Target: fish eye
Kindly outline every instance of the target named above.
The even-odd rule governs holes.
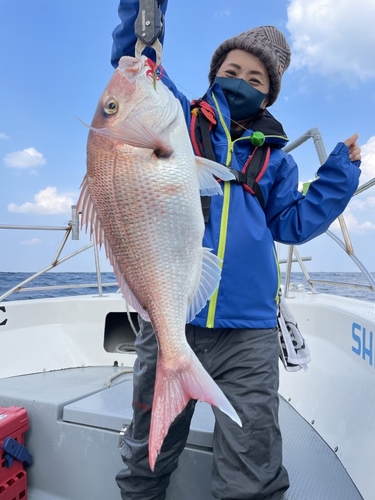
[[[109,115],[117,113],[118,109],[118,103],[115,98],[111,98],[105,103],[104,108],[104,112]]]

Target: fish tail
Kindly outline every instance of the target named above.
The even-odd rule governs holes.
[[[158,361],[152,410],[149,446],[149,459],[151,470],[154,471],[156,460],[168,431],[170,426],[177,416],[183,411],[189,400],[194,399],[206,402],[218,408],[227,415],[240,426],[242,426],[240,418],[222,391],[203,367],[198,359],[192,351],[189,361],[182,366],[172,369],[167,368],[160,353]]]

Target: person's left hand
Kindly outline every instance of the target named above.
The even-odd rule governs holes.
[[[356,132],[354,135],[344,141],[344,143],[349,149],[349,160],[353,162],[357,160],[361,160],[361,150],[357,143],[358,135]]]

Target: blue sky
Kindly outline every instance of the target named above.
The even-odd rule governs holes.
[[[117,0],[0,0],[0,173],[0,224],[65,225],[70,219],[70,205],[77,201],[80,184],[84,175],[87,130],[75,117],[90,122],[100,96],[113,72],[110,62],[111,32],[118,23]],[[258,25],[274,25],[284,32],[292,48],[292,64],[284,77],[281,95],[270,110],[283,125],[290,139],[294,140],[313,127],[320,128],[328,154],[337,143],[358,132],[364,160],[361,183],[375,177],[375,4],[373,0],[347,0],[341,3],[334,0],[269,0],[262,2],[251,0],[170,0],[166,24],[163,64],[178,87],[191,99],[201,96],[206,90],[209,63],[214,49],[226,38]],[[56,233],[0,230],[0,271],[35,271],[47,266],[55,255],[60,235]],[[352,200],[344,215],[350,230],[355,252],[370,271],[374,271],[375,225],[375,188]],[[313,255],[313,261],[306,265],[310,271],[356,271],[356,267],[326,234],[300,248],[302,255]],[[299,165],[301,181],[312,179],[319,165],[313,145],[311,141],[292,154]],[[89,271],[94,269],[92,253],[86,253],[61,267],[60,271]],[[83,234],[79,242],[69,241],[67,252],[74,251],[89,241]],[[102,254],[103,270],[111,270]]]

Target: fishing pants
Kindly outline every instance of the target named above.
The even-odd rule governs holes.
[[[282,442],[278,419],[279,347],[276,329],[257,330],[243,329],[208,329],[187,325],[186,330],[187,340],[204,367],[220,387],[238,413],[242,423],[242,428],[213,406],[216,421],[213,439],[213,462],[211,487],[213,497],[222,500],[281,500],[284,492],[289,486],[288,474],[282,464]],[[171,473],[177,468],[178,458],[185,446],[196,401],[191,400],[183,411],[172,424],[162,446],[161,452],[157,459],[154,472],[149,468],[148,451],[148,442],[158,348],[156,338],[151,325],[139,318],[140,330],[135,342],[137,357],[134,367],[133,419],[125,434],[121,452],[125,467],[116,477],[123,500],[165,500]]]

